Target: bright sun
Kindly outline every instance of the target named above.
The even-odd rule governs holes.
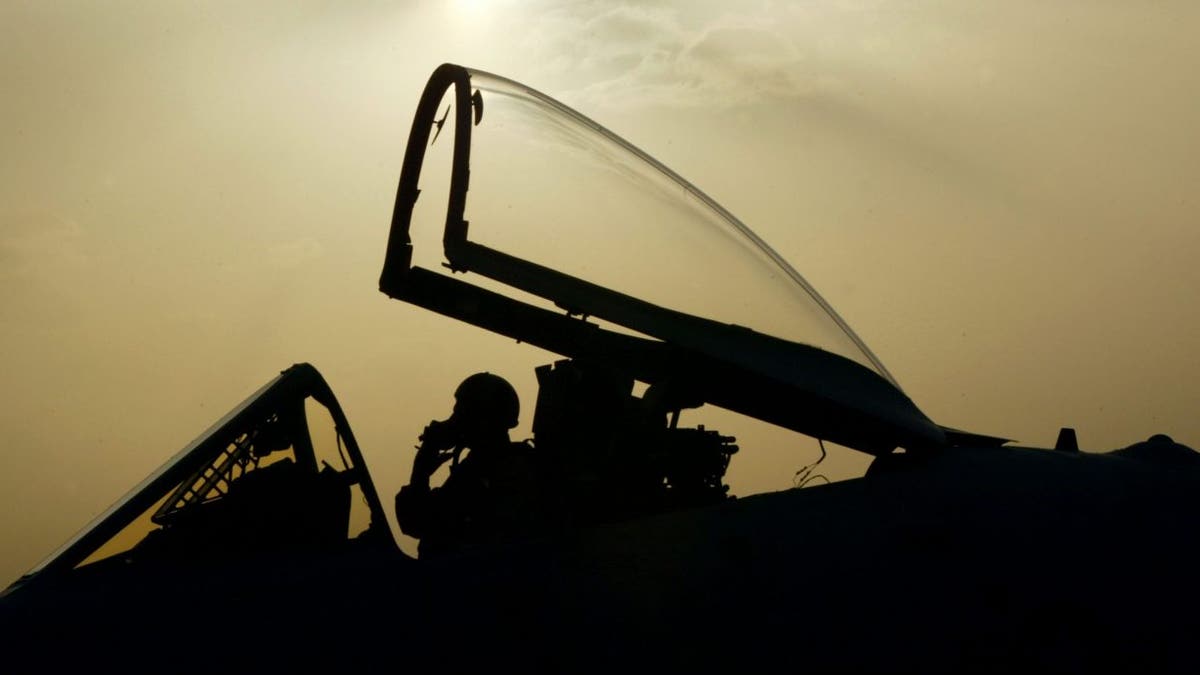
[[[454,0],[453,4],[456,12],[465,17],[472,18],[477,18],[486,12],[494,3],[490,0]]]

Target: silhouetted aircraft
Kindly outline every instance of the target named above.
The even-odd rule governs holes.
[[[774,251],[695,187],[587,118],[516,82],[453,65],[437,68],[420,99],[405,154],[380,288],[388,296],[561,356],[539,370],[533,437],[553,487],[553,516],[535,533],[417,561],[398,550],[351,428],[328,385],[311,365],[293,365],[244,402],[5,592],[1,609],[5,662],[26,668],[171,671],[493,669],[567,672],[657,669],[691,671],[792,669],[824,671],[1197,670],[1197,552],[1193,529],[1200,511],[1198,454],[1162,436],[1107,454],[1080,453],[1068,429],[1053,449],[1014,447],[1005,439],[943,427],[928,419],[826,302]],[[731,500],[722,479],[737,445],[714,429],[679,426],[680,413],[707,404],[874,456],[869,472],[859,479]],[[599,222],[604,236],[663,227],[664,252],[616,241],[623,256],[667,263],[693,244],[731,250],[740,267],[701,261],[691,270],[736,298],[733,303],[651,273],[647,296],[627,291],[639,282],[629,271],[588,268],[598,241],[566,268],[545,259],[582,246],[547,235],[518,240],[537,248],[537,263],[491,244],[505,201],[522,191],[565,205],[566,219],[544,223],[550,233],[566,231],[571,217]],[[444,197],[417,188],[445,98],[452,132],[442,247],[446,271],[415,264],[411,227],[421,196]],[[543,164],[542,152],[563,152],[582,166],[557,188],[520,182],[526,167]],[[520,141],[541,129],[532,151],[473,162],[475,146],[501,142],[485,134],[493,116]],[[785,310],[760,310],[753,279],[784,291]],[[497,172],[516,178],[516,187],[494,194],[475,182]],[[578,176],[599,201],[583,203],[558,194]],[[788,332],[802,323],[815,337]]]

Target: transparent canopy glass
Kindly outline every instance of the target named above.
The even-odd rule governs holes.
[[[823,349],[851,359],[896,384],[884,366],[811,285],[752,230],[686,180],[603,127],[553,99],[516,82],[488,73],[467,69],[481,107],[471,136],[470,183],[464,214],[472,241],[662,307]],[[422,193],[440,194],[436,182],[447,178],[449,168],[440,166],[436,137],[422,173]],[[440,232],[446,211],[426,206],[414,213],[413,234]],[[441,131],[444,161],[449,162],[450,120]],[[440,116],[453,115],[450,91],[439,106]]]

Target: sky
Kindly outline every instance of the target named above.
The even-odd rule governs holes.
[[[505,369],[531,406],[534,366],[554,359],[385,298],[376,286],[407,131],[424,81],[440,62],[454,62],[501,74],[535,87],[604,124],[700,187],[762,236],[811,282],[862,337],[919,407],[937,423],[1047,446],[1062,426],[1075,427],[1084,450],[1109,451],[1162,432],[1196,448],[1200,321],[1192,293],[1200,284],[1200,204],[1194,190],[1200,171],[1200,80],[1194,76],[1200,8],[1189,2],[867,1],[749,2],[421,2],[98,3],[9,1],[0,5],[0,341],[0,372],[6,385],[0,416],[0,584],[15,579],[258,386],[293,362],[312,361],[339,395],[385,503],[406,480],[412,444],[426,421],[448,414],[455,383],[470,372]],[[751,430],[729,474],[737,494],[784,489],[817,452],[812,440]],[[822,470],[834,480],[862,474],[862,455],[835,450]]]

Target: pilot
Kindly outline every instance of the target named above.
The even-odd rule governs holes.
[[[409,482],[396,496],[397,519],[402,532],[420,540],[419,552],[421,557],[473,548],[531,531],[538,517],[538,466],[532,444],[510,442],[509,431],[518,424],[519,400],[514,388],[503,378],[485,371],[466,378],[455,391],[455,404],[451,416],[443,421],[430,421],[421,435]],[[451,462],[450,474],[440,487],[430,487],[430,478],[445,462]]]

